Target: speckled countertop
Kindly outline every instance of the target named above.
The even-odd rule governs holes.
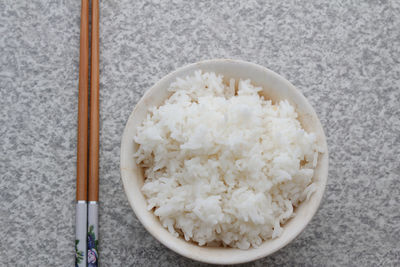
[[[330,154],[329,179],[325,196],[319,211],[304,232],[293,243],[271,256],[252,263],[247,266],[400,266],[400,5],[398,1],[160,1],[102,0],[101,5],[100,34],[101,76],[100,197],[100,253],[102,266],[202,266],[167,249],[146,232],[133,213],[124,194],[119,171],[120,138],[127,118],[144,91],[166,74],[183,65],[209,58],[236,58],[261,64],[283,75],[301,90],[317,111],[326,132]],[[75,180],[80,6],[80,1],[57,0],[39,1],[0,0],[0,266],[72,266],[74,259]]]

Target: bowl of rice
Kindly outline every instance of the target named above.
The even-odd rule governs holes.
[[[150,234],[170,249],[184,256],[198,261],[215,264],[234,264],[252,261],[272,254],[292,241],[308,224],[317,210],[322,198],[327,180],[328,166],[328,153],[325,135],[317,115],[302,93],[283,77],[264,67],[252,63],[235,60],[218,59],[205,61],[185,66],[167,75],[149,89],[137,104],[129,118],[124,131],[121,144],[121,175],[126,195],[137,217]]]

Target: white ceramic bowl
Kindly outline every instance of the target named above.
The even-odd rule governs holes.
[[[183,67],[171,73],[164,77],[145,93],[134,109],[129,118],[124,131],[121,144],[121,175],[127,198],[137,217],[148,231],[163,244],[174,251],[186,257],[203,262],[217,264],[236,264],[255,260],[272,254],[292,241],[308,224],[317,210],[322,198],[327,179],[328,169],[328,154],[325,135],[315,112],[301,92],[285,79],[267,68],[251,63],[236,60],[218,59],[199,62]],[[173,236],[162,226],[153,212],[146,209],[146,201],[140,190],[144,181],[143,172],[135,163],[133,156],[135,149],[133,138],[135,136],[137,127],[142,123],[150,106],[160,106],[169,95],[166,88],[178,77],[184,77],[199,69],[205,71],[223,74],[226,80],[243,78],[251,80],[253,84],[263,87],[265,96],[273,101],[287,99],[295,108],[299,115],[299,119],[304,129],[316,133],[319,145],[324,148],[324,153],[320,155],[314,177],[317,181],[317,190],[308,201],[303,202],[295,211],[296,215],[283,226],[284,230],[282,235],[275,239],[266,241],[258,248],[252,248],[245,250],[230,248],[201,247],[195,244]]]

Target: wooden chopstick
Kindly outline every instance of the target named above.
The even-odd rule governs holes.
[[[80,44],[80,54],[79,77],[79,88],[78,111],[78,132],[77,155],[77,177],[76,200],[87,200],[87,170],[88,148],[88,95],[89,49],[89,9],[87,0],[82,0],[82,4]]]
[[[88,201],[98,201],[98,181],[99,141],[99,11],[98,0],[92,0],[92,32],[91,55],[91,83],[90,114],[90,129],[89,162],[89,178]]]
[[[98,195],[99,187],[99,0],[92,0],[92,19],[91,54],[91,73],[90,122],[89,158],[89,175],[88,198],[89,203],[88,206],[88,263],[97,266],[98,260],[98,205],[99,193]]]
[[[79,88],[78,111],[77,165],[76,196],[76,237],[75,241],[76,259],[76,265],[81,266],[87,266],[87,180],[87,170],[88,148],[88,92],[89,58],[89,0],[81,0],[81,18],[80,41],[80,53],[79,76]]]

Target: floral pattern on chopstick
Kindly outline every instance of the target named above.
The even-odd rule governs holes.
[[[97,267],[98,265],[98,241],[93,230],[94,230],[94,226],[92,225],[89,226],[88,237],[88,267]]]
[[[79,251],[78,248],[79,240],[75,240],[75,266],[78,267],[81,262],[82,262],[84,255],[83,251]]]

